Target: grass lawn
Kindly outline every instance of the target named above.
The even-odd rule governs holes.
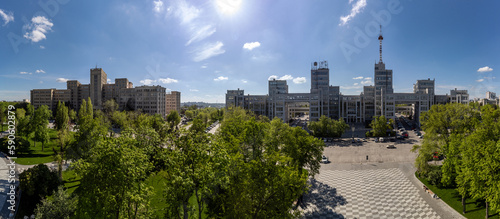
[[[57,144],[57,131],[53,129],[50,129],[49,134],[50,138],[49,142],[45,143],[43,152],[42,149],[42,145],[40,142],[36,142],[36,147],[34,147],[34,142],[30,139],[31,148],[32,152],[31,154],[17,154],[16,163],[26,165],[30,165],[37,164],[46,163],[54,161],[54,153],[52,148],[55,147],[55,149],[59,151],[59,147]]]
[[[461,197],[455,188],[437,188],[436,186],[432,185],[425,179],[421,178],[417,176],[418,179],[423,183],[441,199],[445,202],[451,207],[461,214],[462,210],[462,206]],[[471,219],[481,219],[485,218],[485,202],[481,200],[478,200],[470,198],[466,200],[466,212],[465,217]],[[499,212],[493,212],[490,206],[489,218],[493,218],[496,219],[500,218]]]
[[[150,201],[151,201],[150,205],[150,209],[155,212],[154,218],[164,218],[165,212],[164,210],[166,206],[164,190],[164,176],[163,178],[164,171],[161,171],[151,176],[145,182],[147,186],[152,186],[154,194]],[[198,213],[197,208],[196,197],[193,192],[193,195],[189,198],[189,203],[194,206],[195,206],[196,210],[196,218]],[[202,218],[208,218],[206,214],[206,208],[202,213]]]
[[[62,176],[63,176],[63,180],[64,188],[71,194],[79,187],[80,183],[80,177],[77,176],[74,170],[65,170],[67,171],[63,171]]]

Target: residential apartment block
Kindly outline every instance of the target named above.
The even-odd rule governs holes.
[[[166,94],[166,113],[167,115],[172,111],[174,110],[180,113],[180,108],[181,108],[180,104],[181,100],[181,93],[177,91],[171,91],[171,92]]]
[[[90,98],[95,109],[102,109],[103,104],[109,100],[114,99],[119,106],[119,110],[140,110],[145,113],[152,114],[161,114],[165,119],[167,112],[166,102],[171,94],[166,94],[166,88],[162,87],[158,85],[154,86],[140,86],[134,88],[132,83],[126,78],[116,78],[114,84],[107,84],[107,74],[100,68],[94,68],[90,70],[90,84],[82,84],[76,80],[67,80],[67,89],[35,89],[31,90],[31,103],[37,108],[42,105],[47,105],[54,113],[59,101],[63,102],[69,107],[78,111],[82,101]],[[172,91],[176,98],[170,102],[170,106],[180,108],[180,92]]]
[[[395,118],[396,112],[402,112],[411,113],[418,123],[420,112],[428,111],[433,104],[458,103],[468,103],[469,95],[467,90],[451,90],[449,95],[435,95],[435,80],[428,79],[418,80],[414,85],[412,93],[395,93],[393,89],[393,70],[387,69],[382,59],[382,42],[383,38],[380,34],[380,61],[374,65],[374,85],[363,87],[363,92],[358,95],[345,95],[340,92],[339,86],[330,85],[330,77],[328,63],[324,61],[311,63],[311,88],[309,93],[289,93],[287,81],[273,79],[268,82],[269,90],[267,95],[245,95],[243,90],[228,90],[226,94],[226,107],[239,106],[252,111],[257,115],[263,115],[272,118],[277,117],[286,121],[301,113],[309,113],[310,121],[316,121],[323,115],[335,119],[343,118],[348,123],[364,122],[369,123],[374,117],[383,115],[387,118]]]

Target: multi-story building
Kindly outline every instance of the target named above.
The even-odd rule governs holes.
[[[83,100],[90,98],[95,109],[101,109],[105,102],[112,99],[116,101],[120,110],[139,110],[149,114],[161,114],[165,119],[166,113],[166,88],[159,86],[142,86],[134,88],[132,83],[125,78],[116,78],[114,84],[107,84],[107,74],[100,68],[95,68],[90,70],[90,84],[82,84],[76,80],[67,80],[67,89],[35,89],[31,90],[31,101],[35,108],[37,108],[42,105],[47,105],[54,113],[59,101],[63,102],[72,109],[78,110]],[[180,108],[180,92],[172,91],[177,101],[175,106]]]
[[[180,92],[176,91],[171,91],[171,92],[166,94],[166,101],[165,106],[167,116],[171,111],[176,110],[179,114],[180,112],[181,94]]]
[[[289,93],[286,80],[279,80],[273,79],[269,81],[269,90],[268,95],[245,95],[243,90],[228,90],[226,94],[226,107],[236,106],[251,110],[257,115],[267,115],[270,119],[277,117],[285,121],[299,114],[309,112],[310,120],[315,121],[323,115],[336,119],[342,118],[349,123],[363,122],[368,123],[376,116],[383,116],[394,119],[397,111],[411,114],[417,123],[421,112],[428,111],[433,104],[444,104],[449,102],[468,103],[469,96],[467,90],[451,90],[449,95],[435,95],[435,80],[428,79],[424,80],[417,80],[412,93],[394,93],[393,84],[393,71],[387,68],[382,60],[382,42],[383,38],[380,34],[380,61],[374,65],[374,85],[364,86],[361,95],[343,95],[340,91],[339,86],[330,86],[330,72],[326,61],[311,63],[311,88],[309,93]]]

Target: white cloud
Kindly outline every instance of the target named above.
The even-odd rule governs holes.
[[[363,78],[366,80],[372,80],[372,77],[365,77],[367,78]]]
[[[194,42],[197,42],[202,40],[210,36],[216,32],[216,28],[212,25],[205,25],[204,27],[198,28],[194,27],[192,28],[194,32],[192,34],[191,38],[185,45],[187,46]],[[195,30],[196,29],[198,30]]]
[[[39,81],[40,84],[43,84],[43,81]]]
[[[364,77],[361,76],[353,78],[355,80],[362,80],[363,78]]]
[[[214,79],[214,81],[219,81],[228,80],[228,77],[220,76],[219,77]]]
[[[294,78],[293,76],[289,75],[285,75],[281,77],[275,76],[277,75],[273,75],[269,76],[268,80],[274,80],[272,79],[281,80],[293,80]],[[300,78],[299,80],[301,80]]]
[[[480,79],[476,80],[476,82],[483,82],[485,80],[483,79]]]
[[[40,70],[36,70],[35,73],[47,73],[43,70],[39,69]]]
[[[111,79],[107,79],[108,84],[110,81],[111,83]]]
[[[157,13],[158,13],[162,12],[164,7],[162,6],[164,5],[162,0],[157,0],[159,1],[154,1],[154,3],[153,1],[154,7],[153,11]]]
[[[160,78],[159,81],[165,84],[176,83],[178,83],[178,80],[170,78]]]
[[[268,80],[278,79],[278,76],[274,75],[270,75],[272,76],[269,76]]]
[[[247,83],[249,81],[245,80],[241,80],[242,83]]]
[[[203,47],[199,48],[194,57],[193,60],[196,62],[202,61],[209,58],[225,53],[225,50],[222,48],[224,44],[222,42],[218,41],[218,42],[207,44],[206,43]]]
[[[33,42],[38,42],[44,39],[46,39],[46,33],[51,30],[53,24],[50,20],[43,16],[36,16],[38,17],[33,17],[31,20],[31,24],[24,25],[27,31],[24,36],[25,38],[30,40]]]
[[[156,81],[157,80],[145,79],[143,80],[141,80],[140,83],[145,85],[149,85],[155,83]]]
[[[340,19],[341,22],[339,24],[340,26],[344,25],[350,20],[353,18],[365,8],[367,4],[366,5],[366,0],[358,0],[353,6],[349,15],[345,16],[341,16]],[[354,1],[350,0],[349,4],[350,3],[352,3]]]
[[[201,68],[204,69],[208,67],[207,65],[202,65]]]
[[[1,9],[0,10],[0,17],[4,20],[4,24],[3,26],[7,25],[9,22],[14,21],[14,17],[12,12],[7,12]]]
[[[493,69],[487,66],[483,67],[482,67],[477,70],[477,72],[482,72],[480,73],[489,72],[493,70]]]
[[[20,72],[20,74],[30,74],[27,72]]]
[[[255,48],[260,47],[261,44],[258,42],[253,42],[249,43],[245,43],[243,46],[243,48],[249,50],[253,50]]]
[[[175,16],[179,18],[181,20],[181,24],[187,24],[189,23],[198,17],[200,16],[201,10],[193,6],[188,4],[186,1],[182,0],[178,2],[177,9],[175,12]]]
[[[195,89],[191,89],[188,91],[194,92],[198,92],[200,90]]]
[[[356,86],[360,84],[359,83],[355,83],[352,85]]]
[[[45,49],[45,47],[41,45],[40,44],[40,49]]]
[[[297,84],[301,84],[306,83],[306,78],[304,77],[298,77],[293,79],[293,83]]]
[[[56,82],[61,83],[65,83],[70,79],[62,78],[58,78],[57,77]]]
[[[369,80],[365,80],[367,81],[361,81],[361,84],[364,85],[370,84],[373,83]]]

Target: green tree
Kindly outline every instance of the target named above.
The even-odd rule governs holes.
[[[345,123],[343,119],[339,119],[338,121],[332,119],[326,116],[322,115],[319,120],[320,121],[313,121],[308,125],[308,129],[312,131],[313,135],[317,137],[341,137],[342,135],[349,126]]]
[[[388,123],[388,121],[385,116],[375,116],[371,123],[370,122],[370,127],[372,128],[371,132],[372,132],[374,137],[383,137],[387,136],[387,131],[389,131],[393,129],[393,126],[392,126],[394,123],[391,118]]]
[[[109,99],[111,100],[107,100],[103,105],[103,109],[105,114],[109,116],[111,116],[113,112],[118,110],[119,106],[118,105],[114,99]]]
[[[166,119],[169,125],[170,130],[177,129],[177,125],[180,123],[181,119],[177,111],[173,110],[168,114],[167,119]]]
[[[138,148],[134,146],[136,143],[134,138],[127,136],[122,136],[118,138],[109,138],[101,142],[90,149],[90,156],[85,160],[82,159],[76,162],[75,167],[77,173],[82,177],[80,181],[77,216],[81,218],[147,218],[151,212],[147,211],[149,204],[149,200],[152,192],[150,187],[145,186],[144,181],[147,177],[147,173],[152,167],[148,160],[146,155]]]
[[[31,214],[35,208],[37,204],[41,201],[42,197],[50,196],[58,187],[61,183],[58,177],[56,172],[52,171],[44,164],[40,164],[26,170],[19,175],[20,188],[22,192],[23,201],[23,205],[27,207],[27,213]]]
[[[108,132],[108,128],[107,124],[103,124],[103,120],[99,118],[94,118],[94,113],[93,106],[89,97],[88,102],[83,99],[79,112],[79,114],[77,130],[78,130],[75,134],[75,140],[70,146],[69,154],[73,159],[86,158],[90,155],[89,153],[90,149],[94,147],[98,144],[102,142],[106,136]]]
[[[78,199],[64,190],[63,186],[59,186],[58,190],[53,194],[52,199],[44,198],[41,203],[37,205],[35,212],[35,219],[68,219],[75,216],[77,204]]]
[[[35,147],[36,145],[36,141],[38,141],[42,143],[42,152],[44,149],[44,144],[50,140],[49,131],[48,125],[49,123],[48,119],[50,118],[51,112],[46,105],[41,105],[35,112],[34,119],[33,117],[32,127],[35,133],[34,137]]]
[[[67,107],[59,101],[57,105],[56,112],[55,124],[57,130],[68,129],[69,127],[69,120],[68,107]]]
[[[77,115],[76,111],[72,109],[70,109],[68,115],[72,123],[76,122],[77,118],[78,118]]]

